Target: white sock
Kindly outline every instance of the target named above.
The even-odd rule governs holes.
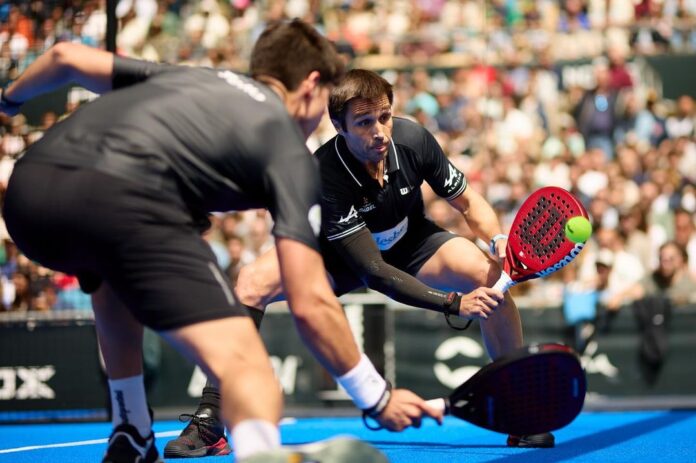
[[[234,426],[231,433],[232,437],[233,449],[235,453],[235,457],[237,461],[257,453],[274,449],[280,447],[280,433],[278,427],[270,422],[256,419],[247,419]]]
[[[142,374],[136,376],[115,380],[108,380],[111,397],[112,407],[112,424],[115,427],[123,423],[127,423],[135,427],[143,438],[150,435],[151,431],[151,419],[149,413]]]

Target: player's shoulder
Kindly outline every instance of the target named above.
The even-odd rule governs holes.
[[[402,117],[393,117],[393,130],[392,135],[395,143],[416,149],[422,146],[425,138],[429,135],[428,131],[421,125],[409,119]]]

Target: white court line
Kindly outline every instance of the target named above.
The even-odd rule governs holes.
[[[53,448],[68,447],[88,445],[98,444],[107,442],[107,439],[97,439],[95,440],[81,441],[69,443],[64,443],[44,445],[30,446],[7,449],[0,450],[0,454],[4,454],[49,448]]]
[[[104,444],[108,442],[108,438],[101,438],[103,439],[98,439],[72,442],[29,446],[7,449],[0,449],[0,454],[5,454],[44,449],[55,448],[60,448],[82,446],[101,444]],[[174,430],[172,431],[167,431],[155,433],[155,438],[178,436],[182,430]],[[296,422],[296,418],[283,418],[280,423],[281,425],[292,424]]]
[[[52,448],[60,448],[82,446],[108,443],[108,438],[99,439],[62,443],[29,446],[0,450],[0,454],[14,453],[19,452]],[[156,433],[154,437],[166,437],[177,436],[180,432],[180,430],[176,431],[169,431]]]

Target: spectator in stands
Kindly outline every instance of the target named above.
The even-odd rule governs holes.
[[[12,276],[12,283],[14,290],[14,297],[9,309],[11,311],[28,311],[33,310],[33,299],[31,289],[31,281],[30,272],[26,269],[18,269]]]
[[[684,249],[687,255],[685,260],[692,275],[696,275],[696,226],[694,223],[694,213],[682,208],[677,208],[674,212],[674,240],[676,244]]]
[[[637,257],[626,251],[625,244],[622,236],[613,228],[599,228],[593,235],[593,243],[587,250],[578,273],[578,281],[591,286],[593,281],[599,293],[599,303],[607,307],[617,307],[621,305],[621,296],[625,290],[642,279],[645,271]]]
[[[644,210],[637,204],[633,206],[619,211],[619,225],[618,230],[623,238],[627,252],[637,257],[645,270],[653,267],[653,251],[649,237],[646,232],[647,226]]]
[[[41,121],[39,126],[32,129],[27,135],[26,139],[28,145],[32,144],[41,138],[45,132],[47,130],[57,122],[57,115],[52,111],[45,111],[41,117]]]
[[[665,117],[661,109],[661,105],[659,99],[653,90],[647,96],[645,109],[641,114],[644,120],[644,121],[640,128],[642,129],[644,134],[646,135],[652,146],[659,146],[661,142],[667,138],[666,125]]]
[[[679,97],[675,114],[667,118],[666,125],[667,134],[670,138],[689,137],[694,136],[694,123],[696,116],[696,112],[694,108],[694,100],[692,96],[688,95],[683,95]]]
[[[621,305],[646,297],[660,294],[666,296],[675,306],[684,305],[691,302],[696,302],[696,280],[688,271],[688,255],[685,248],[674,241],[668,241],[659,247],[659,263],[657,268],[652,272],[646,275],[638,282],[628,287],[609,305],[610,309],[617,310]]]
[[[590,28],[590,24],[589,19],[584,10],[584,6],[582,0],[565,0],[563,3],[563,10],[558,25],[560,31],[571,32],[578,30]]]
[[[608,66],[602,62],[595,64],[594,73],[596,84],[595,88],[585,91],[578,105],[574,109],[574,115],[579,129],[585,139],[588,149],[600,148],[608,161],[614,158],[613,135],[616,124],[616,106],[617,96],[616,92],[611,86],[611,77]]]
[[[260,211],[250,224],[248,249],[256,258],[273,247],[273,242],[271,238],[269,223],[265,211]]]
[[[243,266],[252,262],[256,258],[251,251],[245,248],[244,241],[240,236],[232,234],[226,237],[226,246],[229,257],[229,264],[225,270],[233,285],[236,283],[240,271]]]
[[[615,46],[608,50],[609,69],[610,77],[610,86],[613,90],[618,91],[633,88],[633,80],[626,66],[626,58],[624,50],[619,47]]]
[[[2,151],[8,156],[14,159],[15,158],[26,149],[26,145],[24,137],[27,128],[26,123],[26,116],[19,114],[11,118],[9,131],[4,134],[1,141]]]

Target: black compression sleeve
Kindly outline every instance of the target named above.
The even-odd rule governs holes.
[[[128,58],[115,55],[114,60],[112,79],[112,87],[114,90],[132,85],[146,80],[152,75],[168,69],[174,69],[175,66]]]
[[[458,315],[459,302],[461,298],[458,294],[444,292],[427,286],[411,275],[392,266],[384,261],[379,250],[367,229],[363,229],[340,240],[332,241],[332,243],[340,254],[368,287],[384,294],[395,300],[405,304],[451,314]]]

